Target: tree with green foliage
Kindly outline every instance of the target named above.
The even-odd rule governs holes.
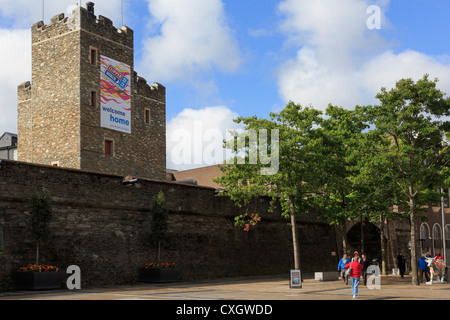
[[[157,256],[159,262],[161,257],[160,252],[161,242],[167,239],[168,231],[168,211],[164,194],[161,190],[152,200],[152,205],[151,209],[152,217],[151,229],[153,238],[157,241],[158,245]]]
[[[50,192],[47,189],[43,188],[40,190],[38,190],[33,193],[31,199],[31,207],[29,217],[30,229],[30,233],[31,237],[36,243],[36,265],[39,265],[39,251],[40,245],[43,245],[50,239],[51,235],[50,223],[53,217],[52,206],[52,200]]]
[[[374,162],[378,163],[382,171],[387,173],[399,189],[397,203],[409,216],[411,227],[411,257],[412,281],[413,285],[419,285],[417,262],[419,258],[420,248],[418,236],[421,207],[429,202],[430,197],[437,196],[432,191],[440,187],[448,177],[444,175],[448,170],[448,166],[450,159],[450,152],[448,143],[450,123],[445,117],[450,115],[450,98],[446,98],[444,93],[435,87],[439,80],[430,81],[427,74],[415,83],[412,79],[402,79],[396,83],[395,87],[389,91],[384,87],[375,97],[380,100],[381,104],[376,106],[369,106],[362,108],[369,117],[370,123],[374,125],[378,135],[384,139],[384,143],[378,145],[378,149],[374,151]]]
[[[357,168],[358,174],[354,175],[351,179],[356,188],[363,207],[361,208],[363,216],[380,229],[381,265],[381,271],[383,275],[387,275],[386,250],[385,245],[384,224],[387,219],[399,219],[403,216],[391,209],[398,203],[398,190],[397,186],[383,165],[377,162],[376,152],[379,148],[379,144],[383,143],[383,139],[378,135],[376,131],[368,131],[363,134],[360,141],[360,146],[355,154],[357,158]]]
[[[299,245],[297,231],[296,218],[299,213],[307,213],[311,207],[309,196],[313,191],[313,182],[315,178],[317,155],[314,148],[317,126],[321,120],[320,116],[321,112],[309,107],[303,107],[290,101],[280,113],[270,113],[271,120],[256,117],[238,118],[235,122],[245,124],[245,132],[236,135],[236,141],[227,141],[226,145],[231,146],[235,156],[231,165],[229,158],[226,165],[222,167],[223,175],[213,180],[224,187],[225,191],[223,195],[227,196],[240,206],[248,204],[252,199],[257,199],[263,196],[271,197],[272,209],[279,203],[283,217],[290,219],[291,225],[294,256],[294,269],[300,269]],[[278,154],[278,170],[269,174],[262,174],[268,165],[262,156],[266,151],[268,157]],[[267,145],[259,143],[262,134]],[[257,222],[264,214],[259,213]],[[274,134],[278,135],[278,139],[273,139]]]
[[[317,192],[314,199],[319,218],[326,221],[335,226],[337,233],[341,239],[344,253],[347,253],[348,249],[346,226],[349,219],[359,218],[361,214],[361,208],[365,205],[352,178],[358,174],[358,169],[357,164],[359,160],[357,154],[361,145],[362,133],[367,127],[361,114],[353,110],[348,110],[341,107],[329,105],[325,113],[326,118],[321,123],[319,130],[320,138],[315,145],[315,153],[321,155],[316,163],[318,173],[315,182],[318,187]]]

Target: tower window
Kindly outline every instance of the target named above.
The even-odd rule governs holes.
[[[93,108],[94,107],[97,105],[97,92],[95,91],[91,91],[90,96],[90,104]]]
[[[90,63],[93,65],[97,65],[97,49],[93,48],[90,48]]]
[[[144,121],[146,124],[150,124],[150,111],[149,109],[145,109],[144,112]]]
[[[109,156],[113,156],[113,154],[114,142],[111,140],[105,139],[104,148],[105,155]]]

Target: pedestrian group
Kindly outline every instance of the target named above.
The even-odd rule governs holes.
[[[338,264],[338,271],[340,272],[340,276],[343,280],[345,285],[348,285],[349,279],[350,279],[351,288],[354,300],[358,295],[358,287],[362,277],[364,285],[367,285],[367,270],[370,264],[367,258],[366,254],[362,253],[361,258],[356,250],[351,260],[346,253],[344,253]],[[418,262],[418,266],[420,273],[420,281],[423,282],[425,277],[426,282],[430,282],[430,271],[426,259],[433,258],[428,251],[427,254],[422,255]],[[401,251],[397,257],[397,264],[401,278],[403,278],[407,268],[406,260]],[[443,259],[441,255],[438,252],[435,259]]]
[[[366,255],[362,253],[362,258],[360,257],[358,252],[356,250],[351,260],[345,253],[343,256],[338,265],[338,270],[346,285],[348,284],[349,278],[351,285],[353,297],[355,299],[358,295],[358,288],[362,274],[365,286],[367,283],[367,275],[366,273],[368,265],[368,261]]]

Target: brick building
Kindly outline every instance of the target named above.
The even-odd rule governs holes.
[[[50,24],[46,25],[41,21],[36,23],[31,27],[32,37],[32,81],[21,84],[18,88],[18,160],[28,162],[107,173],[136,176],[157,179],[165,179],[166,151],[165,122],[165,87],[157,83],[150,85],[134,71],[134,43],[133,30],[125,26],[120,29],[114,27],[111,20],[102,16],[96,17],[94,13],[94,3],[87,3],[88,9],[79,7],[72,12],[72,16],[66,18],[63,13],[52,17]]]

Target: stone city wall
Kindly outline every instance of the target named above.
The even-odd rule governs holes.
[[[138,279],[138,268],[142,263],[157,260],[157,245],[151,241],[150,218],[151,199],[160,191],[164,192],[169,209],[169,238],[161,244],[162,260],[177,263],[180,269],[180,280],[188,281],[207,278],[285,274],[293,267],[291,228],[287,221],[276,214],[267,214],[268,202],[262,199],[252,204],[253,212],[260,212],[263,218],[256,228],[246,232],[234,225],[234,217],[243,212],[244,208],[238,208],[226,197],[217,196],[214,189],[163,181],[139,179],[138,184],[122,185],[123,177],[49,166],[10,161],[2,161],[0,165],[0,223],[3,227],[4,247],[0,255],[0,286],[4,289],[11,288],[11,272],[21,266],[35,262],[35,247],[28,234],[29,200],[34,189],[45,187],[52,193],[54,217],[51,226],[53,235],[50,242],[40,249],[41,263],[55,265],[64,270],[70,265],[78,265],[81,269],[82,287],[103,286],[135,283]],[[329,224],[316,222],[312,214],[298,218],[302,271],[307,272],[335,270],[338,258],[331,255],[336,249],[335,235]]]

